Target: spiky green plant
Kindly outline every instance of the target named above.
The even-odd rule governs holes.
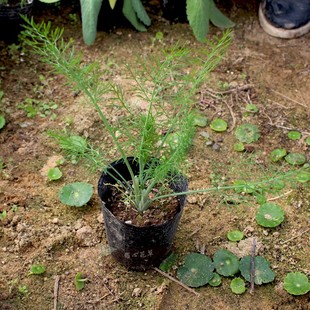
[[[139,212],[143,212],[150,206],[153,201],[173,196],[197,193],[203,193],[228,189],[260,187],[264,184],[274,182],[277,176],[251,184],[224,186],[175,193],[167,191],[173,179],[182,169],[195,132],[193,107],[195,102],[195,94],[212,69],[216,67],[223,56],[231,40],[230,32],[224,32],[222,37],[209,44],[204,57],[198,58],[191,55],[191,50],[185,47],[176,46],[165,53],[164,58],[156,58],[151,61],[143,62],[135,68],[128,66],[128,72],[135,85],[131,90],[143,101],[145,108],[141,109],[135,108],[127,101],[124,89],[116,83],[102,78],[105,73],[101,70],[99,62],[84,63],[81,55],[76,53],[72,39],[67,43],[63,38],[63,30],[58,28],[52,29],[50,23],[37,24],[32,20],[25,19],[26,25],[23,34],[23,41],[30,46],[43,62],[49,65],[55,73],[65,76],[68,85],[76,91],[83,92],[87,102],[94,107],[118,154],[123,160],[127,167],[130,174],[130,181],[125,180],[119,173],[117,178],[118,188],[127,194],[126,198]],[[55,135],[66,152],[77,155],[92,161],[94,166],[102,170],[105,162],[103,152],[93,147],[86,141],[66,136]],[[112,119],[109,112],[105,114],[100,105],[104,95],[110,99],[104,110],[118,112],[119,117]],[[139,173],[134,173],[127,156],[134,156],[139,166]],[[190,68],[190,72],[185,72],[184,68]],[[281,175],[280,178],[290,177]],[[175,137],[170,140],[171,134]]]

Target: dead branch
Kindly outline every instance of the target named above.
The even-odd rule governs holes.
[[[192,289],[183,283],[174,278],[168,274],[162,271],[156,267],[154,267],[152,268],[163,276],[176,283],[197,296],[199,296],[199,293],[197,292],[193,289]]]
[[[251,285],[250,292],[252,294],[254,293],[255,281],[255,256],[256,240],[254,237],[252,240],[251,263],[251,276],[250,281]]]
[[[59,275],[56,275],[54,286],[54,305],[53,309],[56,310],[57,310],[58,296],[59,287],[60,277]]]

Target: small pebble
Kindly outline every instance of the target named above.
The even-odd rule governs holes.
[[[132,297],[139,297],[141,295],[142,291],[142,289],[140,288],[135,288],[132,293]]]
[[[59,219],[57,218],[53,218],[52,221],[53,224],[58,224],[59,223]]]
[[[209,132],[204,131],[200,132],[200,136],[202,136],[204,138],[209,139],[210,138],[210,134],[208,133]]]
[[[214,149],[212,150],[219,151],[221,147],[220,146],[219,144],[215,143],[214,143],[212,147]]]
[[[208,146],[212,146],[213,145],[213,141],[209,140],[207,141],[206,142],[207,147]]]

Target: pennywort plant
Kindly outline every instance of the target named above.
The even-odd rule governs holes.
[[[176,46],[165,52],[163,58],[155,58],[148,61],[138,60],[136,68],[127,64],[128,74],[134,85],[130,90],[144,105],[134,105],[126,99],[126,95],[122,86],[108,79],[104,79],[105,72],[101,68],[99,62],[85,63],[81,55],[75,51],[73,41],[66,42],[63,38],[63,30],[58,28],[52,29],[50,23],[37,24],[32,20],[25,19],[27,24],[23,33],[23,39],[26,44],[30,45],[43,62],[49,65],[54,73],[63,75],[67,80],[67,84],[75,91],[82,92],[87,102],[93,106],[99,116],[106,131],[109,135],[113,145],[119,156],[124,162],[130,174],[130,181],[126,181],[111,165],[107,166],[106,172],[113,171],[113,179],[117,174],[117,186],[126,196],[126,200],[141,213],[147,209],[153,201],[173,196],[197,193],[206,193],[211,191],[240,188],[252,188],[270,182],[274,182],[279,176],[251,184],[225,186],[175,193],[169,190],[169,185],[177,178],[184,167],[188,151],[195,133],[195,96],[200,86],[206,79],[211,70],[216,67],[227,49],[231,40],[231,32],[224,32],[221,38],[217,38],[206,47],[206,53],[201,57],[193,56],[190,49],[180,46]],[[56,135],[69,153],[74,154],[77,142],[79,155],[91,161],[96,168],[103,169],[106,165],[106,160],[104,152],[74,138],[67,139],[60,135]],[[135,174],[127,158],[133,155],[139,168]],[[100,103],[109,98],[103,111]],[[114,111],[114,117],[110,116]]]

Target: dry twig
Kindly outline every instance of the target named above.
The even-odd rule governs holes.
[[[54,288],[54,305],[53,310],[57,310],[58,295],[59,287],[60,277],[58,274],[55,279]]]
[[[197,296],[199,296],[199,293],[197,292],[193,289],[192,289],[183,283],[174,278],[168,274],[162,271],[156,267],[154,267],[152,268],[163,276],[167,278],[181,286],[190,292],[196,295]]]
[[[251,272],[250,285],[251,283],[250,293],[252,294],[254,293],[255,281],[255,254],[256,244],[256,240],[254,237],[252,240],[251,263]]]
[[[308,232],[310,229],[309,227],[308,229],[307,229],[299,234],[296,235],[291,238],[286,240],[280,243],[282,244],[282,245],[287,243],[295,239],[300,237],[304,234]]]
[[[287,96],[277,91],[270,88],[271,91],[288,100],[290,100],[290,101],[295,103],[303,107],[308,108],[310,108],[306,106],[306,105],[300,102],[290,98]]]
[[[288,195],[294,191],[292,190],[289,191],[283,194],[276,197],[273,197],[266,200],[268,201],[273,201],[279,199]]]
[[[236,123],[236,119],[232,109],[230,105],[225,101],[224,102],[229,110],[230,114],[232,118],[232,124],[230,128],[227,132],[231,132],[234,128]],[[233,103],[232,95],[230,98],[232,103]]]

